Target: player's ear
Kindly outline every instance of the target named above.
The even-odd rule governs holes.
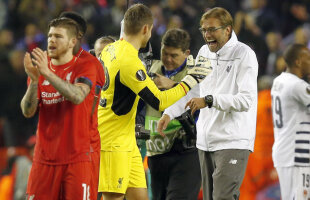
[[[190,50],[188,49],[186,50],[184,51],[186,52],[184,52],[186,56],[189,56],[190,54]]]
[[[143,25],[142,30],[141,29],[143,36],[147,31],[147,26],[145,25]]]
[[[301,60],[302,59],[298,58],[295,60],[295,66],[299,68],[300,68],[301,64]]]
[[[144,26],[143,24],[142,31],[143,35],[147,34],[149,30],[151,27],[149,25],[145,24]]]
[[[76,37],[72,37],[70,40],[69,45],[70,48],[73,48],[77,43],[77,38]]]

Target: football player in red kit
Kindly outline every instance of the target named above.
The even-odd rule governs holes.
[[[77,43],[79,30],[76,22],[67,18],[59,18],[51,21],[49,25],[48,40],[48,52],[42,50],[38,48],[34,49],[32,53],[33,59],[28,52],[24,58],[24,66],[29,79],[27,91],[21,102],[22,111],[25,117],[32,117],[39,109],[39,119],[37,131],[37,142],[34,155],[34,160],[30,174],[27,189],[27,198],[32,200],[39,199],[51,200],[58,199],[75,199],[80,200],[89,199],[90,192],[92,188],[90,188],[92,175],[89,173],[92,169],[91,154],[91,114],[94,97],[97,70],[95,64],[91,64],[97,60],[84,59],[82,56],[82,51],[75,55],[73,53],[73,49]]]

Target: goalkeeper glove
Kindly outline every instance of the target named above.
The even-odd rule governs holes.
[[[189,62],[189,64],[187,64],[188,69],[187,74],[181,81],[185,83],[190,89],[194,87],[194,86],[202,81],[208,74],[212,72],[212,68],[211,63],[207,58],[200,56],[197,63],[194,65],[193,57],[191,56],[189,56],[187,62]]]

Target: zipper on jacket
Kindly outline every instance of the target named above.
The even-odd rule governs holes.
[[[219,58],[219,54],[217,53],[216,52],[216,56],[217,60],[216,58],[217,62],[217,67],[219,65],[218,62]]]

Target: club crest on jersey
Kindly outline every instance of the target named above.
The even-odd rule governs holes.
[[[136,78],[140,81],[144,81],[146,79],[146,75],[144,71],[142,70],[138,70],[136,73]]]
[[[70,82],[71,77],[72,73],[71,71],[70,73],[68,73],[66,77],[66,81]]]
[[[119,178],[118,183],[117,189],[118,188],[122,188],[122,182],[124,178],[122,177],[123,178]]]

